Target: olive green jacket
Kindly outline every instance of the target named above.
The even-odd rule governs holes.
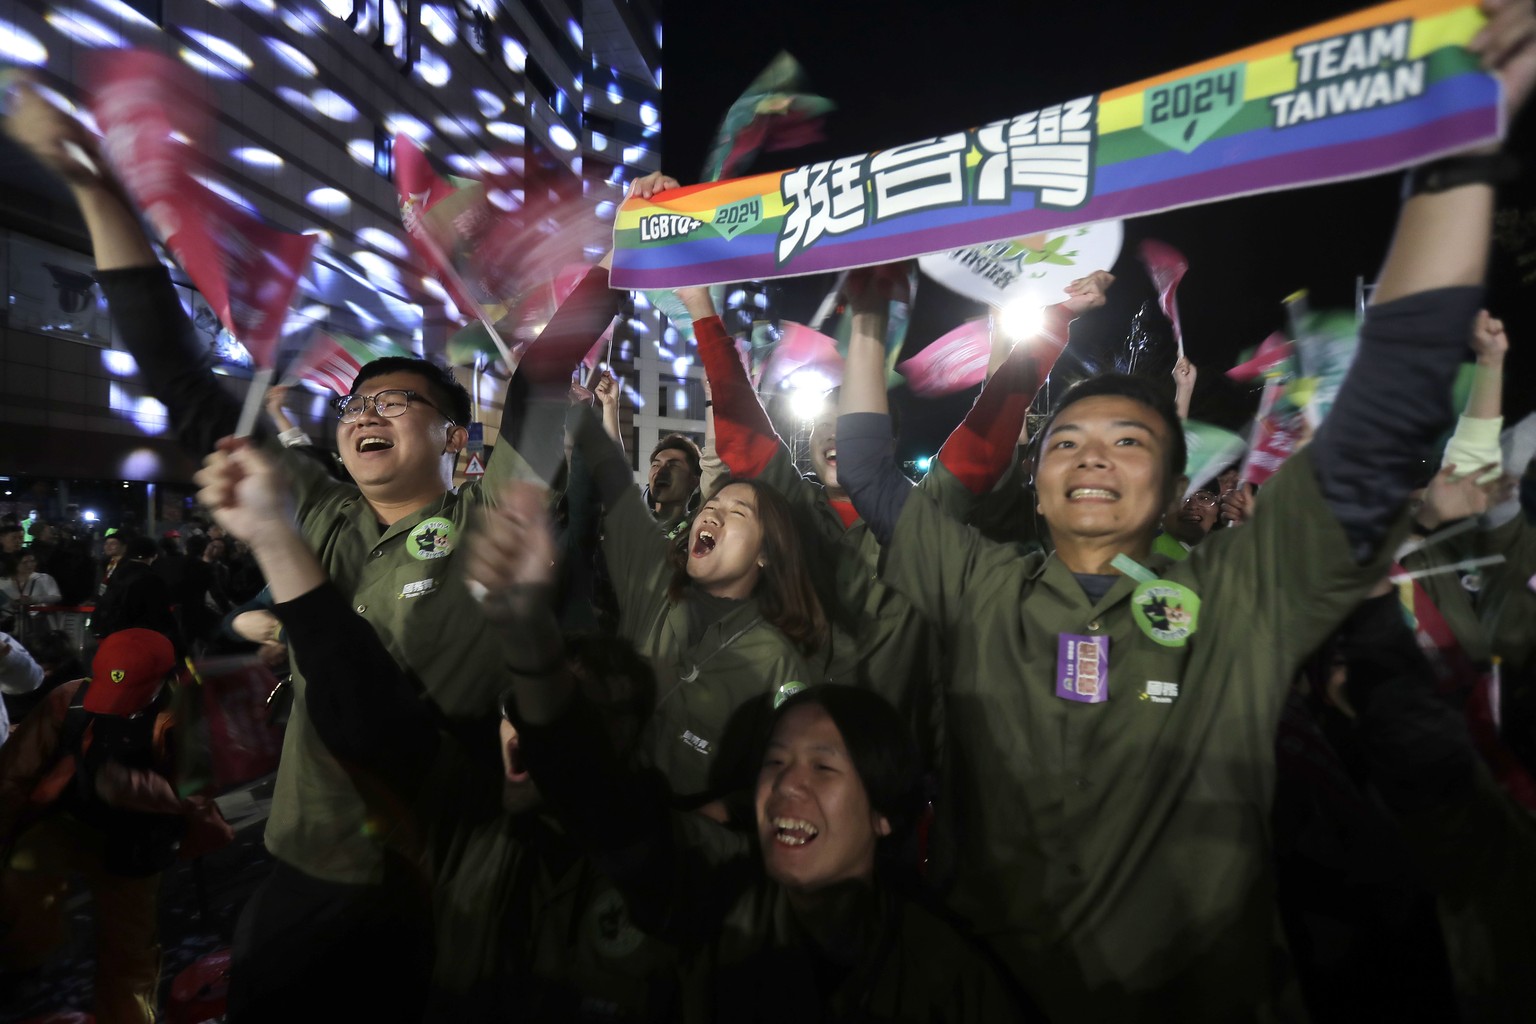
[[[1212,535],[1181,563],[1153,556],[1149,569],[1192,590],[1201,600],[1196,632],[1181,646],[1162,646],[1137,626],[1130,611],[1135,579],[1124,577],[1096,604],[1061,561],[986,540],[947,516],[923,493],[906,501],[881,576],[945,631],[954,657],[946,707],[962,841],[959,880],[951,901],[1058,1020],[1263,1020],[1288,1017],[1296,1006],[1279,940],[1268,858],[1275,729],[1287,689],[1299,665],[1386,571],[1386,555],[1360,567],[1317,486],[1309,455],[1303,451],[1276,475],[1252,524]],[[1108,637],[1108,701],[1082,704],[1056,697],[1059,637]]]

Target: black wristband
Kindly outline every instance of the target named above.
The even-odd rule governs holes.
[[[1410,168],[1406,173],[1403,186],[1403,200],[1421,194],[1442,192],[1458,187],[1474,184],[1497,185],[1516,180],[1520,176],[1521,162],[1508,152],[1454,156]]]

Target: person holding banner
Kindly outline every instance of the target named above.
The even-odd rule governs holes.
[[[478,749],[494,764],[498,653],[493,636],[460,583],[461,559],[454,556],[471,516],[503,482],[529,472],[509,443],[490,460],[486,477],[453,490],[452,473],[471,413],[467,392],[447,371],[428,361],[394,359],[367,364],[340,408],[336,439],[353,484],[337,482],[302,450],[273,448],[294,485],[303,531],[357,610],[380,631],[395,658],[421,681],[433,707],[453,728],[481,739]],[[321,1011],[316,994],[333,999],[337,1015],[389,1020],[417,1017],[433,961],[429,901],[413,866],[392,849],[391,825],[371,820],[352,780],[315,735],[304,712],[302,676],[295,674],[295,709],[288,725],[265,842],[279,865],[247,904],[234,943],[230,1020],[268,1020]],[[13,89],[7,128],[28,150],[65,179],[81,209],[95,249],[100,284],[118,329],[152,393],[166,404],[183,446],[200,457],[234,429],[241,409],[212,373],[209,357],[122,189],[86,129],[24,84]],[[589,272],[539,342],[560,345],[562,332],[581,337],[583,350],[613,316],[605,268]],[[379,976],[391,977],[393,989],[376,985]]]
[[[1057,550],[1050,557],[1020,554],[962,529],[888,465],[880,304],[861,307],[842,394],[839,476],[863,518],[886,547],[882,578],[940,626],[957,656],[946,711],[954,749],[963,859],[951,905],[973,922],[1050,1014],[1063,1019],[1220,1021],[1286,1019],[1302,1013],[1284,954],[1277,947],[1268,840],[1276,720],[1297,668],[1383,575],[1406,524],[1405,507],[1419,465],[1451,421],[1450,386],[1481,298],[1495,189],[1509,168],[1497,152],[1480,152],[1427,164],[1410,173],[1399,223],[1362,330],[1358,359],[1311,445],[1281,467],[1248,527],[1211,537],[1182,562],[1171,563],[1149,551],[1160,520],[1185,489],[1183,437],[1172,403],[1142,380],[1114,374],[1085,382],[1066,396],[1044,428],[1034,485]],[[1536,14],[1531,3],[1495,0],[1473,50],[1502,76],[1507,117],[1522,107],[1536,76]]]
[[[942,672],[941,652],[930,627],[902,595],[881,584],[875,572],[880,549],[839,482],[836,420],[831,410],[816,420],[810,443],[815,479],[801,476],[756,394],[706,288],[678,289],[690,315],[713,401],[716,446],[733,477],[762,480],[788,499],[795,512],[797,529],[814,553],[809,565],[833,629],[826,671],[828,679],[874,690],[898,708],[921,740],[926,758],[937,765],[943,745],[935,684]],[[1050,331],[1036,344],[1021,341],[1000,363],[961,425],[947,439],[919,486],[935,496],[956,519],[966,521],[1011,466],[1027,406],[1066,340],[1071,317],[1101,305],[1112,276],[1099,272],[1072,283],[1070,300],[1046,310]],[[904,286],[898,273],[874,280],[865,275],[850,278],[850,285],[878,289],[887,300]],[[652,174],[642,194],[656,194],[678,184],[672,179]]]

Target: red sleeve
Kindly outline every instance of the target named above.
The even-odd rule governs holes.
[[[1029,405],[1068,341],[1071,315],[1062,304],[1045,309],[1045,325],[1035,338],[1019,343],[984,386],[971,410],[946,440],[937,457],[947,470],[974,494],[988,494],[1010,466]]]
[[[717,453],[733,475],[754,479],[765,470],[769,461],[782,444],[753,388],[733,342],[718,316],[694,321],[694,332],[700,357],[711,388]]]

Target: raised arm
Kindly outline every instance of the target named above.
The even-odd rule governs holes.
[[[1313,441],[1313,462],[1319,486],[1334,516],[1344,525],[1356,561],[1364,562],[1374,554],[1412,487],[1418,468],[1451,421],[1450,387],[1479,307],[1490,239],[1497,167],[1487,152],[1441,161],[1409,173],[1409,191],[1362,332],[1357,358],[1332,411]],[[1501,77],[1508,121],[1522,108],[1536,76],[1536,15],[1529,0],[1486,0],[1484,8],[1491,18],[1472,45]]]
[[[331,583],[294,523],[292,502],[281,470],[260,451],[228,438],[207,459],[196,477],[199,502],[210,509],[218,523],[247,541],[271,589],[274,613],[282,620],[292,658],[307,681],[304,698],[312,721],[327,745],[338,756],[384,779],[396,792],[413,793],[432,762],[439,740],[435,722],[424,711],[415,691],[370,624],[352,611],[349,601]]]
[[[112,175],[92,136],[77,120],[50,104],[27,82],[13,88],[11,112],[5,125],[12,136],[67,183],[85,219],[98,268],[97,276],[117,330],[151,392],[166,405],[183,448],[198,457],[211,450],[218,438],[234,432],[240,405],[213,377],[211,351],[200,340],[124,191]]]
[[[975,403],[938,452],[938,461],[974,495],[990,493],[1014,461],[1016,449],[1023,441],[1026,415],[1037,391],[1068,342],[1072,320],[1082,313],[1103,306],[1114,276],[1104,271],[1096,271],[1067,285],[1067,300],[1046,308],[1041,329],[1032,337],[1019,340],[995,367],[989,367],[989,376]]]

